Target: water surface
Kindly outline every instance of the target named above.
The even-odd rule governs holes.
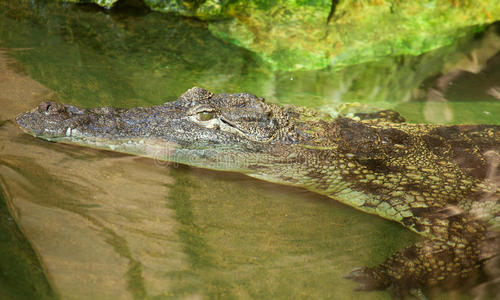
[[[0,120],[0,184],[12,221],[20,228],[7,246],[21,241],[18,248],[9,248],[5,253],[25,253],[30,262],[15,262],[10,277],[23,279],[25,273],[31,274],[22,286],[5,293],[5,297],[32,299],[32,294],[19,295],[15,292],[30,285],[38,286],[33,293],[49,298],[78,299],[163,299],[196,298],[251,299],[390,299],[387,292],[354,293],[355,284],[341,277],[355,267],[379,263],[396,250],[415,241],[417,237],[397,224],[360,212],[329,199],[298,189],[269,184],[239,175],[179,166],[110,152],[45,142],[23,134],[11,119],[46,98],[88,107],[107,105],[125,107],[154,105],[175,99],[191,86],[201,86],[216,92],[251,92],[277,103],[307,106],[331,112],[393,108],[413,122],[500,124],[500,103],[497,91],[500,39],[494,26],[482,35],[468,37],[458,44],[417,57],[388,58],[338,71],[272,72],[251,53],[212,37],[203,22],[139,10],[120,9],[107,12],[93,7],[10,0],[0,4],[0,47],[4,49],[0,57]],[[462,291],[443,294],[436,292],[436,298],[469,299]]]

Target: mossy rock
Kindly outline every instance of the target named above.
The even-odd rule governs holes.
[[[377,60],[383,57],[403,55],[418,55],[443,46],[451,44],[464,35],[482,30],[484,25],[500,19],[500,3],[496,0],[435,0],[413,1],[385,0],[315,0],[269,1],[255,0],[251,1],[229,0],[144,0],[145,4],[153,10],[215,21],[210,23],[210,31],[218,37],[254,52],[274,69],[286,71],[320,69],[330,66],[339,67]],[[119,0],[90,0],[104,7],[112,7]]]
[[[441,0],[413,1],[364,1],[356,0],[334,1],[297,1],[276,1],[275,5],[265,10],[258,6],[249,6],[242,12],[235,14],[233,19],[210,24],[210,30],[217,36],[251,50],[278,70],[319,69],[329,66],[338,67],[376,60],[387,56],[410,55],[418,55],[443,46],[452,44],[465,35],[482,30],[484,25],[500,18],[500,2],[487,0],[477,1],[445,1]],[[331,2],[339,2],[333,11]]]

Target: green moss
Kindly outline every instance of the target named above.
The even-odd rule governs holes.
[[[317,69],[329,66],[340,67],[379,59],[383,57],[402,55],[418,55],[455,42],[462,36],[482,29],[481,25],[500,19],[500,4],[496,1],[460,2],[456,5],[451,1],[362,1],[346,0],[339,3],[332,21],[327,24],[327,20],[330,9],[330,1],[278,1],[271,7],[263,9],[258,5],[248,6],[244,12],[234,14],[234,20],[214,23],[210,24],[210,30],[217,36],[254,51],[275,68],[280,70]]]
[[[255,52],[274,69],[286,71],[320,69],[329,66],[339,67],[377,60],[383,57],[402,55],[418,55],[454,43],[461,37],[473,31],[480,31],[483,25],[500,19],[500,2],[495,0],[467,1],[435,0],[413,1],[385,0],[370,1],[364,0],[349,0],[338,1],[332,16],[332,1],[326,0],[261,1],[221,0],[144,0],[145,4],[153,10],[199,18],[205,20],[225,20],[211,23],[209,28],[213,34],[225,40]],[[110,7],[118,0],[89,0],[104,7]]]

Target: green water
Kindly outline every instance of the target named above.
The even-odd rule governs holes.
[[[214,172],[180,166],[160,165],[150,160],[113,153],[44,142],[22,134],[10,120],[0,120],[0,182],[8,197],[1,197],[3,220],[15,220],[19,227],[3,222],[0,232],[3,238],[0,276],[1,297],[16,299],[50,298],[99,299],[168,299],[191,298],[231,299],[390,299],[387,292],[353,293],[355,284],[341,277],[355,267],[379,262],[398,249],[415,241],[417,237],[398,225],[357,211],[329,199],[300,190],[261,182],[240,175]],[[277,103],[307,106],[331,112],[383,108],[394,108],[412,122],[500,124],[500,105],[495,84],[500,79],[498,58],[493,58],[500,48],[500,40],[495,27],[480,35],[467,37],[458,44],[417,57],[384,58],[377,62],[354,66],[340,71],[272,72],[250,52],[219,40],[210,34],[205,22],[128,8],[106,11],[90,6],[65,5],[41,1],[9,1],[0,2],[0,47],[18,62],[9,67],[35,80],[54,91],[50,98],[67,103],[90,107],[106,105],[125,107],[154,105],[175,99],[191,86],[201,86],[216,92],[251,92]],[[11,116],[26,110],[39,101],[11,103],[7,95],[1,95],[2,106]],[[459,297],[456,291],[435,297]],[[482,69],[478,76],[461,70]],[[13,216],[8,216],[7,204]]]

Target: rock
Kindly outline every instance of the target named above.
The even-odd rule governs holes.
[[[320,69],[330,66],[339,67],[377,60],[383,57],[405,55],[418,55],[453,43],[463,36],[484,29],[484,25],[500,19],[500,2],[493,0],[483,0],[474,2],[433,0],[421,1],[378,0],[368,1],[346,0],[277,1],[202,0],[144,0],[145,4],[153,10],[214,21],[209,26],[212,33],[222,39],[255,52],[261,59],[271,65],[274,69],[286,71]],[[119,0],[92,0],[97,4],[109,8]]]
[[[386,56],[418,55],[443,46],[452,44],[465,35],[482,30],[482,25],[492,22],[500,18],[500,2],[485,0],[467,4],[459,1],[386,1],[382,0],[361,2],[352,0],[338,1],[308,1],[297,1],[276,1],[274,5],[266,9],[261,7],[248,5],[243,12],[234,13],[234,19],[210,24],[210,29],[216,36],[251,50],[278,70],[319,69],[329,66],[338,67],[376,60]],[[338,2],[332,15],[331,4]]]

